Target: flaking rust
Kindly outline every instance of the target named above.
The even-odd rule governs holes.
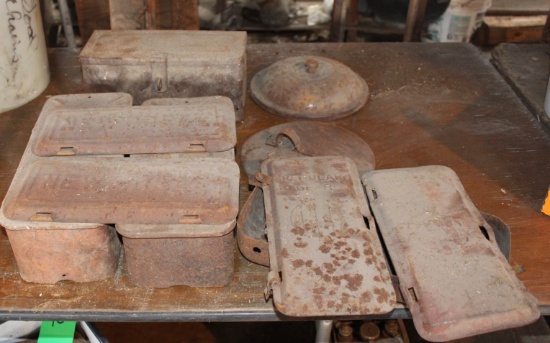
[[[256,133],[244,143],[240,153],[241,160],[244,169],[253,184],[256,173],[260,170],[261,163],[269,158],[308,156],[343,156],[352,159],[361,175],[375,168],[375,158],[370,146],[360,137],[351,131],[337,126],[324,123],[301,121],[295,121],[274,126]]]
[[[535,299],[524,287],[499,249],[493,229],[476,208],[466,193],[457,175],[449,168],[442,166],[421,167],[373,171],[364,175],[362,179],[375,217],[392,262],[399,278],[401,291],[412,314],[416,329],[424,339],[431,341],[446,341],[529,324],[537,319],[540,315]],[[498,224],[498,220],[486,216],[490,222]]]
[[[268,176],[269,184],[263,185],[270,256],[270,269],[268,287],[272,290],[275,307],[284,314],[294,316],[326,316],[381,314],[391,311],[395,304],[395,295],[388,270],[376,232],[367,227],[364,217],[371,217],[360,183],[357,170],[351,160],[343,157],[304,157],[266,160],[262,165],[261,173]]]
[[[131,95],[120,93],[107,93],[52,97],[45,104],[11,185],[2,205],[0,221],[6,228],[22,278],[30,282],[53,283],[62,280],[85,282],[109,278],[116,272],[121,246],[112,223],[123,237],[129,281],[141,287],[168,287],[174,285],[207,286],[225,286],[233,279],[233,230],[238,209],[239,169],[234,160],[235,128],[233,105],[229,99],[222,97],[193,98],[168,101],[153,99],[144,107],[132,106]]]
[[[242,120],[246,89],[246,32],[204,31],[183,31],[131,30],[115,31],[95,30],[80,55],[84,79],[85,83],[109,85],[120,91],[132,94],[136,105],[152,98],[182,98],[220,95],[229,97],[233,103],[237,120]]]
[[[369,95],[369,90],[366,81],[345,65],[335,60],[317,56],[296,56],[281,60],[260,71],[252,78],[250,86],[252,98],[262,107],[266,110],[285,117],[321,120],[334,120],[354,113],[362,108],[367,102]]]

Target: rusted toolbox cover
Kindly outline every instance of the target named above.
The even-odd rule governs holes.
[[[164,225],[144,224],[116,224],[116,229],[122,236],[130,238],[195,238],[218,237],[227,234],[233,230],[235,226],[236,220],[234,219],[227,223],[221,224],[168,224]]]
[[[246,32],[208,31],[141,30],[124,30],[120,31],[102,30],[95,30],[80,54],[81,62],[87,64],[107,64],[116,65],[139,64],[149,64],[155,56],[162,56],[170,63],[197,65],[208,65],[214,61],[218,64],[240,64],[246,45]]]
[[[370,214],[356,168],[350,159],[341,157],[299,158],[269,159],[262,164],[262,173],[271,269],[268,279],[268,286],[272,291],[275,305],[280,312],[293,316],[321,316],[360,315],[387,313],[394,308],[396,298],[377,234],[366,226],[364,217]]]
[[[230,98],[220,97],[210,97],[209,104],[178,106],[138,106],[119,108],[54,108],[42,113],[37,124],[37,136],[33,151],[37,156],[65,155],[159,153],[194,152],[223,151],[231,149],[236,145],[236,131],[233,106]]]
[[[261,163],[268,158],[283,157],[312,156],[342,156],[351,158],[355,163],[360,174],[373,170],[375,166],[375,158],[370,146],[360,137],[349,130],[329,124],[303,121],[297,121],[277,125],[261,131],[253,135],[244,143],[240,154],[245,172],[252,178],[260,169]]]
[[[37,159],[18,172],[22,173],[11,186],[7,194],[3,208],[5,216],[11,220],[86,223],[149,224],[226,224],[236,218],[238,210],[239,169],[236,163],[225,159],[149,159],[80,157],[76,156],[71,158],[55,157]]]
[[[413,317],[416,329],[424,339],[431,341],[445,341],[528,324],[536,320],[540,314],[535,300],[517,278],[496,244],[493,230],[472,203],[454,171],[444,166],[428,166],[424,167],[371,171],[362,177],[377,222],[400,281],[400,287]]]

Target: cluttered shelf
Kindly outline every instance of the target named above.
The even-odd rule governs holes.
[[[344,63],[366,80],[370,90],[370,99],[366,106],[354,115],[335,121],[336,125],[349,129],[368,142],[374,153],[377,169],[412,167],[426,165],[446,165],[455,171],[478,209],[500,217],[509,225],[512,233],[511,263],[518,276],[537,299],[543,313],[550,313],[550,271],[547,267],[548,218],[540,210],[550,179],[550,167],[547,160],[550,149],[550,137],[497,72],[474,47],[466,44],[401,44],[327,43],[310,44],[248,45],[247,72],[248,81],[259,70],[283,58],[298,55],[315,55],[332,58]],[[275,312],[271,301],[265,302],[263,294],[269,269],[247,261],[235,247],[235,274],[229,286],[218,288],[198,288],[179,286],[161,289],[135,287],[129,281],[124,262],[112,280],[87,283],[64,281],[51,285],[27,283],[21,280],[7,237],[3,230],[0,236],[0,316],[4,319],[71,319],[105,321],[223,321],[292,319]],[[30,103],[0,116],[0,195],[5,196],[41,108],[48,96],[84,92],[77,50],[54,49],[49,52],[52,81],[44,94]],[[269,113],[258,106],[247,91],[243,120],[237,124],[237,153],[249,136],[263,129],[289,120]],[[241,208],[249,193],[246,177],[241,171],[240,200]],[[389,316],[403,316],[407,313],[399,309]]]

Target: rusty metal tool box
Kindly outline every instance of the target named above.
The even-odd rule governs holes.
[[[36,221],[14,220],[7,218],[4,214],[5,198],[0,213],[0,224],[5,227],[21,276],[25,281],[40,283],[55,283],[62,280],[69,280],[79,282],[88,282],[106,279],[113,276],[117,269],[121,247],[114,227],[97,223],[59,223]],[[131,95],[120,93],[61,95],[52,97],[44,104],[41,115],[57,108],[75,109],[90,106],[98,108],[111,107],[117,108],[131,106],[132,100]],[[11,185],[20,183],[22,171],[30,164],[39,158],[32,153],[31,148],[36,140],[36,129],[34,129]]]
[[[342,157],[300,157],[294,158],[269,159],[262,164],[259,178],[263,185],[271,270],[268,276],[268,287],[272,292],[275,305],[283,314],[294,316],[330,316],[380,314],[389,312],[394,308],[396,297],[382,250],[364,194],[357,170],[352,160]],[[365,222],[365,216],[369,222],[368,227]]]
[[[529,293],[518,279],[497,245],[493,229],[476,208],[466,193],[456,173],[449,168],[442,166],[421,167],[373,171],[365,174],[362,179],[377,223],[400,281],[400,289],[411,312],[416,329],[424,339],[431,341],[445,341],[528,324],[536,320],[540,315],[535,298]]]
[[[197,286],[222,286],[228,283],[233,273],[233,230],[238,209],[239,168],[234,161],[235,127],[233,107],[229,99],[222,97],[191,99],[183,106],[149,104],[145,115],[142,107],[131,107],[131,98],[128,94],[113,93],[107,94],[52,97],[45,105],[2,206],[0,221],[6,228],[23,278],[28,281],[54,283],[60,280],[91,281],[112,276],[116,270],[120,246],[112,223],[121,230],[127,251],[126,258],[131,281],[138,285],[160,287],[182,284]],[[49,270],[32,270],[32,265],[38,262],[55,266]],[[196,135],[192,130],[198,121],[208,128]],[[144,259],[159,263],[149,269],[141,263]],[[173,142],[162,141],[163,133],[167,131]],[[178,125],[190,117],[197,120],[187,125]],[[143,131],[143,126],[154,126],[152,131]],[[202,109],[214,115],[201,116]],[[138,140],[152,141],[150,147]],[[188,149],[198,143],[202,149]],[[211,157],[219,153],[223,158]]]
[[[150,98],[183,98],[201,96],[220,95],[229,97],[233,102],[237,120],[242,120],[246,89],[246,32],[146,30],[148,31],[135,31],[131,30],[117,31],[95,30],[80,55],[84,81],[88,83],[110,85],[118,91],[131,93],[137,105]]]

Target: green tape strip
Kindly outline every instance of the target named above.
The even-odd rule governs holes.
[[[37,343],[71,343],[74,341],[74,337],[76,325],[76,321],[43,321],[41,325],[39,336]]]

